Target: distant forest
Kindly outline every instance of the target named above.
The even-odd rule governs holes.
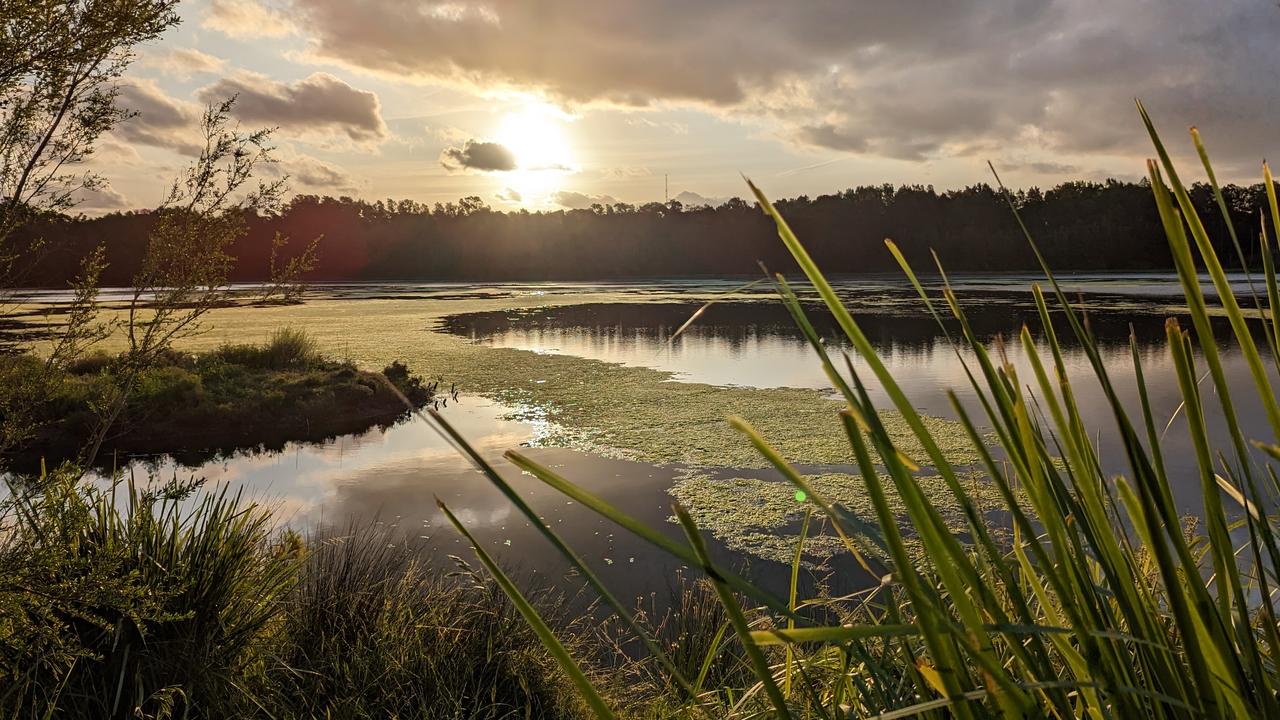
[[[313,280],[454,281],[474,280],[595,279],[758,274],[758,260],[772,269],[788,271],[794,267],[768,219],[753,205],[736,198],[716,207],[689,207],[671,203],[597,205],[587,209],[541,212],[491,210],[478,196],[430,207],[410,200],[369,202],[355,199],[298,195],[275,216],[249,216],[247,233],[232,246],[235,281],[265,280],[275,233],[293,238],[282,254],[301,251],[312,238],[323,235]],[[932,270],[931,250],[936,250],[949,272],[1034,270],[1036,261],[999,190],[981,184],[942,193],[926,186],[860,186],[836,194],[780,200],[777,205],[823,268],[830,273],[867,273],[897,270],[882,240],[893,238],[918,270]],[[1052,267],[1058,270],[1153,270],[1173,267],[1147,182],[1068,182],[1045,192],[1035,188],[1016,192],[1014,202]],[[103,279],[109,285],[127,285],[138,266],[154,212],[127,212],[93,218],[52,216],[28,223],[21,234],[46,249],[28,276],[31,285],[62,286],[75,274],[80,258],[100,243],[105,244],[109,266]],[[1222,188],[1250,265],[1259,262],[1259,212],[1267,207],[1264,186]],[[1192,197],[1223,259],[1237,257],[1209,186],[1196,185]]]

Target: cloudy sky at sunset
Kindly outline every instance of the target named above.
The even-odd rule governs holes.
[[[639,203],[663,199],[665,174],[673,197],[716,200],[743,193],[742,173],[758,180],[772,196],[814,195],[866,183],[922,183],[948,188],[988,179],[985,161],[995,161],[1011,184],[1048,186],[1067,178],[1138,178],[1147,149],[1131,100],[1140,95],[1167,132],[1198,123],[1227,179],[1254,180],[1260,160],[1277,145],[1280,8],[1273,2],[1166,0],[897,0],[893,2],[752,0],[608,2],[583,0],[408,2],[399,0],[199,0],[181,5],[183,23],[138,54],[119,99],[139,114],[101,144],[93,164],[112,184],[81,207],[88,212],[155,206],[172,174],[189,159],[202,106],[238,93],[237,115],[245,127],[277,126],[278,158],[295,192],[438,202],[478,194],[497,209],[551,209],[617,201]]]

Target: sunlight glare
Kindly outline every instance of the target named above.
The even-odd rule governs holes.
[[[517,111],[508,114],[503,118],[494,139],[511,150],[516,159],[518,169],[502,175],[501,182],[521,194],[521,203],[527,205],[543,204],[557,190],[565,177],[577,171],[572,149],[565,132],[565,124],[570,118],[554,106],[544,103],[532,103]]]

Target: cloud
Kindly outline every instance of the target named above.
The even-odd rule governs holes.
[[[152,52],[145,55],[139,60],[139,65],[163,70],[166,75],[186,80],[197,74],[220,74],[224,72],[227,61],[194,48],[176,48],[163,52]]]
[[[103,185],[92,189],[81,188],[72,193],[71,198],[75,205],[72,212],[85,212],[85,214],[102,214],[108,212],[128,209],[132,206],[130,202],[124,195],[107,185]]]
[[[529,90],[566,102],[642,106],[690,104],[737,118],[766,119],[781,137],[800,145],[911,161],[972,156],[1015,145],[1050,153],[1129,157],[1150,152],[1130,99],[1139,95],[1167,128],[1199,123],[1214,151],[1226,159],[1258,158],[1280,143],[1270,124],[1280,107],[1268,70],[1280,64],[1280,9],[1256,1],[1134,0],[906,0],[869,6],[844,0],[816,0],[781,8],[774,0],[653,1],[642,3],[600,3],[596,0],[548,0],[536,3],[455,1],[422,5],[390,0],[293,0],[294,18],[311,39],[313,56],[403,79]]]
[[[617,199],[608,195],[590,195],[575,191],[558,191],[552,195],[550,199],[553,204],[569,209],[586,209],[595,204],[610,205],[617,203]]]
[[[131,79],[121,84],[116,101],[118,106],[133,111],[135,115],[115,127],[113,134],[125,142],[165,148],[189,155],[199,153],[198,127],[202,109],[194,103],[173,98],[163,91],[154,81],[143,79]]]
[[[513,188],[508,187],[496,193],[495,197],[502,202],[512,204],[518,204],[522,202],[523,198],[522,194]]]
[[[464,130],[456,126],[438,125],[427,125],[423,128],[431,138],[441,142],[453,144],[459,144],[464,142],[469,139],[469,134]]]
[[[289,176],[289,182],[294,190],[302,189],[317,191],[340,192],[355,194],[362,184],[346,170],[307,155],[306,154],[285,154],[274,166],[278,173]]]
[[[287,36],[295,32],[294,24],[280,11],[253,0],[212,0],[201,24],[203,28],[211,29],[234,38],[278,38]]]
[[[1020,163],[1006,163],[1001,166],[997,166],[998,170],[1026,171],[1039,174],[1049,175],[1078,177],[1083,172],[1080,167],[1072,164],[1049,161],[1032,161]]]
[[[460,147],[448,147],[441,153],[440,160],[442,166],[452,171],[473,170],[492,172],[502,172],[515,170],[518,163],[513,152],[500,143],[469,139]]]
[[[676,135],[686,135],[690,132],[688,125],[684,123],[669,121],[661,122],[640,115],[626,119],[626,123],[634,127],[643,127],[664,130]]]
[[[317,72],[292,84],[279,82],[259,73],[239,72],[200,90],[197,95],[202,101],[212,103],[236,95],[237,99],[233,112],[239,119],[278,126],[286,129],[307,132],[328,132],[341,134],[358,143],[382,142],[388,135],[388,129],[382,117],[379,99],[375,93],[358,89],[327,73]]]
[[[653,173],[647,166],[631,165],[625,166],[607,168],[602,171],[602,176],[611,179],[625,179],[649,176]]]

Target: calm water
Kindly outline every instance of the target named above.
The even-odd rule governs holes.
[[[412,422],[319,445],[294,445],[277,454],[238,456],[187,469],[167,460],[135,462],[130,471],[162,478],[196,475],[276,502],[281,515],[297,526],[373,521],[392,524],[410,536],[424,536],[437,552],[472,557],[436,509],[435,497],[445,500],[486,544],[520,572],[559,580],[565,567],[514,508],[424,423]],[[689,298],[732,288],[738,281],[608,284],[619,302],[453,315],[438,328],[486,345],[555,353],[671,371],[674,381],[761,387],[829,387],[816,360],[781,306],[758,287],[731,302],[714,304],[676,341],[670,337],[702,303]],[[490,459],[537,511],[623,596],[661,593],[677,564],[501,461],[501,451],[527,443],[540,431],[534,424],[500,419],[506,409],[483,398],[463,396],[445,414]],[[1084,300],[1114,383],[1129,409],[1138,412],[1128,338],[1133,324],[1155,414],[1162,427],[1181,400],[1163,344],[1165,318],[1180,293],[1170,276],[1092,275],[1068,279],[1067,287]],[[842,282],[839,288],[889,367],[917,406],[932,414],[955,417],[945,390],[954,389],[971,414],[981,416],[956,353],[933,320],[919,313],[900,279],[874,278]],[[532,449],[529,455],[675,537],[679,530],[667,522],[671,501],[666,492],[679,468],[620,461],[563,449]],[[1024,321],[1035,325],[1028,278],[966,277],[956,283],[978,333],[989,340],[1015,338]],[[357,303],[369,298],[435,299],[593,293],[601,286],[542,284],[477,286],[323,285],[316,293]],[[1200,511],[1194,456],[1179,417],[1162,440],[1175,481],[1175,499],[1185,513]],[[1067,366],[1086,419],[1105,430],[1110,413],[1081,351],[1067,341]],[[1245,429],[1263,437],[1265,422],[1238,350],[1224,345],[1225,360]],[[719,560],[750,565],[753,573],[782,589],[781,565],[745,558],[712,543]],[[1108,470],[1128,474],[1113,432],[1096,437]],[[845,348],[829,317],[814,307],[813,319],[831,349]],[[1024,382],[1033,377],[1021,347],[1015,341],[1006,347]],[[1213,415],[1210,429],[1226,448],[1221,419]],[[734,470],[732,476],[769,474]],[[873,385],[873,396],[883,404],[883,394]]]

